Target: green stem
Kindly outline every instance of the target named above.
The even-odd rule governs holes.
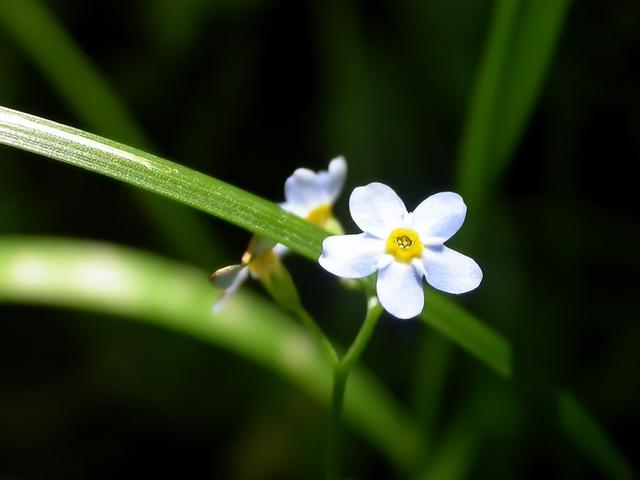
[[[336,351],[322,330],[311,315],[300,305],[292,311],[298,318],[304,326],[312,335],[322,351],[329,361],[333,368],[337,368],[340,362]]]
[[[284,310],[289,312],[296,316],[312,336],[322,353],[324,354],[333,369],[339,364],[339,359],[337,354],[331,343],[313,317],[307,312],[302,303],[293,279],[287,269],[280,261],[276,261],[271,269],[260,275],[259,278],[262,284],[272,297],[277,304],[281,306]]]
[[[362,354],[372,335],[382,310],[380,303],[376,297],[372,297],[368,300],[366,317],[356,337],[344,356],[335,365],[332,397],[331,414],[326,462],[326,479],[331,480],[336,480],[340,478],[340,465],[342,414],[347,381],[350,371]]]
[[[338,366],[334,370],[332,398],[328,436],[328,441],[326,463],[326,476],[327,480],[336,480],[340,478],[341,450],[342,415],[346,382],[348,374]]]

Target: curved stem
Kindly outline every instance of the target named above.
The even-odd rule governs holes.
[[[377,297],[370,297],[367,304],[367,313],[364,321],[354,341],[340,362],[341,369],[348,372],[362,354],[372,335],[382,310],[382,308]]]
[[[356,337],[346,353],[335,366],[333,382],[331,414],[326,462],[326,479],[331,480],[336,480],[340,478],[341,427],[342,421],[342,415],[346,385],[350,371],[362,354],[372,335],[382,310],[377,297],[372,297],[368,300],[366,317]]]
[[[338,355],[333,346],[313,317],[300,305],[293,312],[299,319],[306,329],[310,332],[328,360],[333,368],[336,369],[340,363]]]

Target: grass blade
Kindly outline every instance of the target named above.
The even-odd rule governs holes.
[[[41,72],[52,88],[62,99],[79,120],[88,126],[91,130],[141,148],[151,149],[152,143],[122,100],[102,74],[85,55],[47,7],[37,0],[23,0],[19,2],[0,2],[0,25]],[[220,250],[211,233],[195,214],[189,210],[160,198],[134,192],[135,200],[157,231],[157,237],[162,239],[184,258],[196,262],[213,263],[214,257],[210,252]]]
[[[476,81],[463,131],[458,160],[458,185],[468,203],[472,205],[485,200],[506,168],[513,150],[521,136],[545,77],[570,0],[497,0],[487,42]]]
[[[556,412],[561,426],[574,440],[577,444],[592,460],[596,464],[600,466],[602,471],[610,478],[625,480],[630,480],[635,477],[634,473],[624,457],[610,441],[602,429],[569,392],[561,391],[557,394]]]
[[[442,295],[428,290],[426,298],[427,305],[420,318],[426,323],[477,357],[500,375],[506,378],[511,378],[511,349],[507,340],[499,334],[484,324],[460,307]]]
[[[105,175],[159,194],[215,216],[253,232],[284,244],[302,255],[314,260],[320,256],[320,242],[327,234],[300,218],[284,211],[274,204],[249,193],[191,169],[148,153],[63,125],[6,108],[0,106],[0,142]]]
[[[421,316],[421,320],[452,340],[482,361],[502,377],[514,381],[521,381],[514,377],[510,343],[502,336],[488,327],[472,315],[443,296],[429,290],[426,309]],[[552,398],[538,399],[551,404],[553,410],[557,416],[554,420],[558,422],[559,426],[600,470],[610,478],[626,480],[634,477],[632,468],[624,456],[599,425],[576,400],[570,393],[564,390],[559,390],[552,393]]]
[[[220,314],[212,315],[211,308],[219,294],[208,285],[206,273],[184,265],[114,245],[65,239],[22,237],[0,237],[0,302],[25,303],[78,309],[84,311],[114,314],[193,336],[232,351],[282,375],[323,403],[328,406],[331,386],[331,368],[306,332],[269,303],[243,291],[238,293]],[[382,386],[361,369],[354,372],[346,399],[345,414],[348,421],[369,442],[383,453],[400,469],[407,468],[420,448],[416,429]]]

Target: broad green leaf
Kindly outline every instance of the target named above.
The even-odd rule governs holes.
[[[542,86],[569,4],[569,0],[496,0],[493,19],[489,31],[488,38],[479,68],[463,132],[458,161],[458,185],[469,204],[484,201],[506,168],[512,153],[520,138]]]
[[[315,261],[320,253],[322,240],[327,234],[304,220],[284,212],[274,204],[242,190],[183,166],[141,151],[68,127],[36,117],[0,107],[0,142],[115,178],[168,197],[211,214],[283,244],[304,256]],[[443,296],[428,291],[427,306],[421,319],[474,355],[502,376],[509,379],[512,375],[511,347],[506,339]],[[592,427],[598,424],[582,410],[579,416],[561,406],[558,396],[558,411],[562,413],[560,425],[604,472],[631,472],[630,467],[601,429]],[[590,431],[590,439],[587,443],[577,432]],[[370,406],[365,402],[361,407],[366,410]]]
[[[185,265],[114,245],[65,239],[22,237],[0,237],[0,303],[13,302],[72,308],[86,311],[113,314],[187,334],[235,352],[284,376],[324,404],[329,403],[332,374],[331,367],[306,331],[268,302],[244,291],[238,292],[221,313],[213,315],[211,309],[219,294],[208,285],[206,273]],[[360,368],[355,370],[350,382],[345,405],[346,418],[357,431],[400,469],[404,469],[414,462],[421,445],[414,426],[380,384]]]
[[[181,165],[101,137],[30,115],[0,107],[0,142],[105,175],[159,194],[218,217],[255,233],[274,240],[313,260],[319,258],[321,241],[327,234],[300,218],[284,211],[274,204],[240,189]]]

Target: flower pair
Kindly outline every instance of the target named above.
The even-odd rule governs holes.
[[[456,193],[444,192],[429,196],[412,212],[408,212],[403,202],[391,188],[381,183],[372,183],[352,191],[349,204],[351,216],[363,233],[350,235],[336,235],[325,238],[319,264],[328,271],[343,278],[364,278],[378,271],[376,290],[382,306],[394,316],[403,319],[416,317],[424,307],[423,278],[434,288],[450,293],[460,294],[475,289],[482,281],[482,271],[475,261],[445,246],[445,242],[459,230],[465,219],[466,207],[461,197]],[[285,182],[285,199],[282,208],[334,233],[341,230],[332,213],[332,206],[339,195],[346,177],[346,162],[340,157],[331,162],[327,171],[316,173],[306,169],[298,169]],[[255,240],[243,257],[243,264],[219,270],[212,275],[212,281],[227,290],[218,306],[245,280],[250,273],[259,278],[267,266],[287,250],[284,246],[277,245],[273,248],[255,249],[261,243]]]
[[[344,157],[337,157],[330,162],[327,171],[314,172],[304,168],[297,169],[285,182],[285,202],[281,203],[280,207],[332,233],[342,233],[342,228],[333,215],[332,208],[342,189],[346,180],[347,166]],[[254,235],[242,257],[241,264],[233,265],[217,270],[209,277],[214,286],[224,289],[224,293],[212,308],[214,312],[220,311],[226,302],[250,275],[254,278],[267,282],[271,273],[279,267],[279,259],[289,250],[283,245],[274,243]]]

